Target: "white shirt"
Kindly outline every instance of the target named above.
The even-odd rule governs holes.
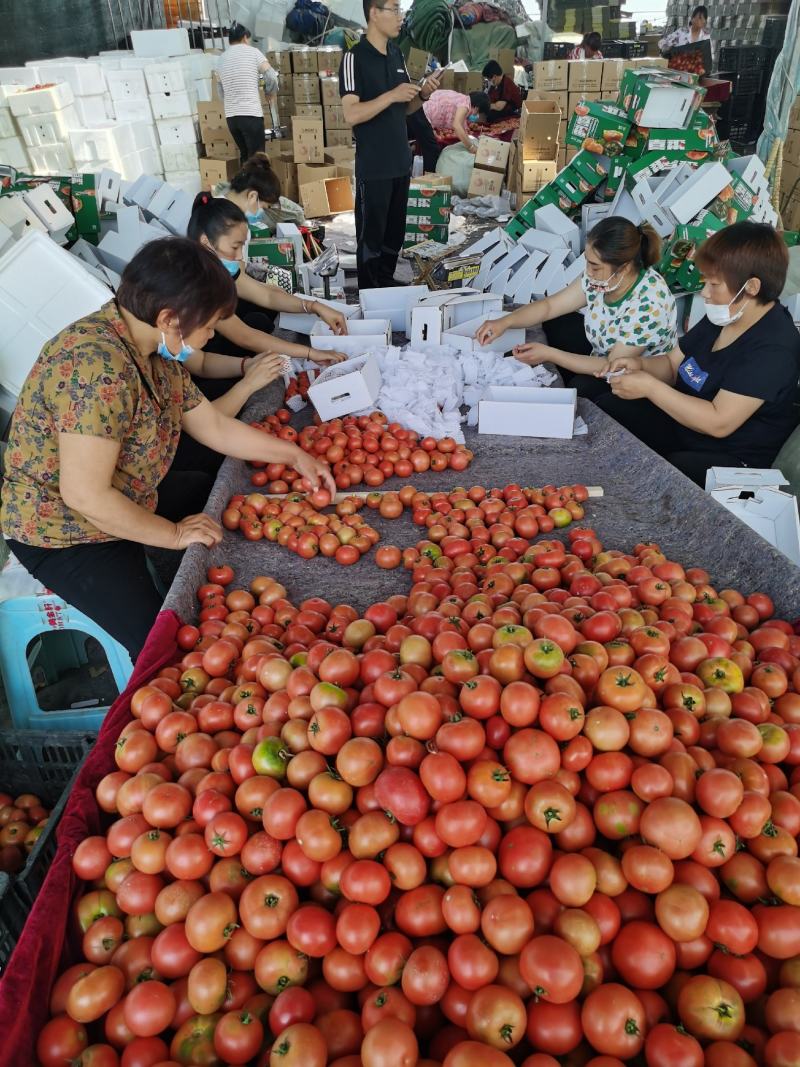
[[[702,30],[697,38],[693,40],[691,27],[681,27],[664,36],[659,42],[658,46],[660,51],[665,51],[671,48],[710,39],[710,35],[706,30]]]
[[[675,300],[661,275],[652,268],[647,268],[640,276],[634,286],[622,300],[613,301],[614,293],[608,294],[612,301],[608,304],[603,293],[590,287],[584,275],[583,286],[587,301],[584,316],[585,331],[594,355],[607,357],[616,343],[631,347],[643,347],[643,357],[665,354],[677,347],[677,320]]]
[[[255,47],[245,44],[236,44],[227,49],[218,64],[218,76],[222,85],[224,109],[226,117],[245,116],[263,118],[261,99],[259,93],[259,70],[267,61],[265,55]]]

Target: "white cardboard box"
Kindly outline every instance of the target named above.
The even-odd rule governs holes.
[[[106,82],[103,69],[100,64],[78,58],[69,57],[62,59],[36,61],[40,81],[48,82],[63,82],[68,83],[76,97],[90,96],[104,93],[106,89]]]
[[[199,142],[199,129],[193,118],[163,119],[156,122],[160,145],[184,145],[195,144]]]
[[[145,96],[138,98],[119,98],[114,101],[115,112],[118,120],[122,121],[139,122],[143,121],[149,123],[153,123],[153,114],[149,97]]]
[[[139,100],[146,99],[148,90],[143,71],[139,70],[106,70],[106,78],[109,91],[115,103],[126,100]]]
[[[178,56],[188,55],[190,51],[190,44],[188,30],[184,28],[174,28],[170,29],[140,30],[131,30],[131,41],[135,55],[144,58]]]
[[[560,237],[571,250],[576,257],[581,253],[581,236],[579,227],[573,222],[557,207],[553,204],[549,204],[537,209],[534,213],[536,231],[545,231]]]
[[[479,403],[478,433],[528,437],[570,439],[573,435],[577,394],[575,389],[544,388],[528,386],[501,386],[493,385],[488,387]]]
[[[798,518],[797,499],[792,495],[770,487],[751,489],[733,488],[714,489],[710,493],[711,497],[718,502],[796,564],[800,566],[800,522]]]
[[[778,489],[782,486],[788,485],[788,481],[779,469],[714,467],[707,469],[705,487],[707,492],[720,489],[735,489],[750,490],[760,488],[771,488]]]
[[[177,62],[165,62],[148,66],[144,72],[149,94],[165,94],[185,91],[192,88],[192,79]]]
[[[324,421],[372,407],[376,402],[381,386],[381,374],[376,360],[369,356],[362,356],[326,368],[309,388],[308,394],[320,417]]]
[[[38,232],[46,236],[47,229],[38,217],[25,203],[21,195],[12,195],[0,198],[0,222],[10,230],[15,240],[19,240],[29,232]]]
[[[69,324],[97,310],[112,297],[111,291],[100,284],[86,272],[79,261],[58,246],[46,234],[29,232],[0,258],[0,319],[4,323],[0,335],[0,385],[13,395],[17,396],[44,343]]]
[[[644,108],[637,115],[637,125],[649,129],[686,129],[692,114],[695,91],[693,87],[684,87],[671,83],[665,83],[651,86]]]
[[[163,180],[151,175],[143,175],[133,182],[131,186],[122,192],[122,201],[127,204],[134,205],[146,210],[156,194],[164,184]]]
[[[677,223],[687,224],[730,183],[730,174],[723,163],[714,162],[701,165],[675,190],[662,201],[662,207],[666,207]]]
[[[660,205],[658,191],[653,189],[650,180],[641,180],[636,182],[631,192],[632,198],[642,218],[648,222],[660,237],[665,238],[671,236],[675,228],[675,224],[672,214]]]
[[[427,286],[399,286],[387,288],[360,289],[359,298],[363,319],[390,319],[393,332],[405,332],[408,309],[429,292]]]
[[[481,345],[477,340],[475,335],[479,327],[488,319],[496,319],[502,317],[502,313],[497,312],[476,317],[443,332],[442,337],[442,344],[451,345],[462,351],[473,352],[493,351],[503,353],[525,342],[525,328],[509,329],[498,338],[491,340],[485,345]]]
[[[16,93],[8,98],[9,107],[13,115],[18,118],[25,116],[38,115],[59,111],[71,105],[74,100],[74,94],[69,84],[61,82],[44,88],[32,88],[25,91]]]
[[[23,200],[42,222],[54,240],[59,244],[63,243],[69,230],[73,227],[75,221],[72,213],[68,210],[50,185],[44,183],[22,193]]]
[[[197,97],[194,90],[183,90],[163,93],[151,93],[150,100],[153,115],[156,120],[191,117],[197,114]]]
[[[278,319],[278,325],[280,329],[293,331],[297,333],[309,336],[315,325],[320,321],[315,314],[280,312]],[[348,330],[353,319],[360,319],[360,305],[349,305],[343,302],[319,300],[316,302],[325,304],[330,307],[341,312],[348,321]]]
[[[387,320],[353,320],[348,323],[348,332],[346,336],[337,336],[327,324],[317,319],[309,335],[312,347],[316,349],[344,352],[349,358],[360,356],[374,348],[391,345],[391,322]]]

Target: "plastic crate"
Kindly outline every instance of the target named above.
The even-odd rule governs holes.
[[[760,93],[765,73],[764,68],[755,68],[728,72],[723,76],[732,80],[733,86],[733,95],[734,99],[739,95],[756,94]]]
[[[12,877],[0,871],[0,972],[5,969],[22,932],[27,916],[28,910],[16,894],[12,882]]]
[[[646,54],[646,43],[638,41],[621,41],[620,43],[622,50],[622,57],[627,59],[644,57]]]
[[[56,853],[56,828],[67,802],[73,780],[95,740],[95,736],[84,733],[45,733],[38,731],[8,731],[0,735],[0,790],[16,795],[26,792],[37,794],[51,813],[45,828],[28,857],[24,868],[12,878],[12,893],[27,912],[34,902]],[[6,907],[4,903],[0,907],[0,923],[3,922]]]
[[[546,42],[544,45],[543,60],[555,60],[566,59],[569,53],[574,46],[568,42]]]
[[[769,16],[765,18],[761,44],[766,47],[772,49],[782,49],[786,35],[787,21],[787,15],[782,16]]]
[[[719,69],[739,71],[758,69],[764,69],[774,61],[774,50],[760,45],[737,45],[720,48],[718,64]]]
[[[601,50],[605,59],[610,59],[623,58],[622,42],[614,40],[609,40],[603,39],[601,46]]]
[[[758,99],[758,94],[754,93],[745,94],[736,92],[732,98],[730,108],[730,119],[732,123],[736,123],[744,121],[751,122],[753,117]]]

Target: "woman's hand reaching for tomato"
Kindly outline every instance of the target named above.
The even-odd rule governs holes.
[[[309,348],[308,357],[314,363],[323,365],[340,363],[348,358],[345,353],[332,350],[320,350]]]
[[[222,527],[208,515],[203,513],[188,516],[176,524],[174,549],[183,550],[192,544],[199,543],[210,549],[221,542],[223,535]]]
[[[292,461],[292,466],[305,478],[311,483],[312,489],[316,490],[321,485],[329,491],[332,499],[336,496],[337,488],[329,467],[326,463],[310,455],[296,446],[296,454]]]

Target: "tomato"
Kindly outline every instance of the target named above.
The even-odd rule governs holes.
[[[702,1047],[696,1038],[673,1025],[666,1023],[659,1023],[648,1032],[644,1045],[645,1056],[648,1067],[704,1067],[704,1055]]]
[[[259,1050],[263,1041],[264,1031],[261,1021],[247,1010],[228,1012],[221,1017],[214,1030],[214,1049],[225,1062],[232,1064],[244,1064],[252,1060]]]
[[[212,1014],[220,1009],[225,1001],[227,990],[227,969],[221,960],[206,957],[194,965],[188,975],[187,997],[192,1009],[199,1015]]]
[[[549,935],[532,938],[520,955],[519,965],[521,974],[536,996],[551,1003],[562,1004],[576,998],[583,984],[584,975],[582,961],[576,950],[560,938]]]
[[[680,990],[677,1007],[682,1023],[693,1036],[713,1040],[726,1039],[737,1040],[744,1026],[744,1005],[741,997],[734,987],[725,981],[704,975],[696,975],[689,978]]]
[[[170,1045],[170,1056],[184,1067],[199,1063],[213,1064],[217,1058],[213,1042],[214,1031],[221,1017],[218,1013],[204,1016],[195,1015],[186,1020],[177,1030]]]
[[[57,1015],[43,1026],[37,1038],[36,1046],[37,1056],[43,1067],[62,1067],[73,1060],[78,1060],[83,1052],[88,1046],[88,1036],[84,1026],[65,1015]]]
[[[611,956],[613,964],[623,981],[637,989],[659,989],[671,978],[676,966],[676,955],[674,942],[655,924],[633,920],[624,926],[613,943]]]
[[[627,1060],[637,1055],[643,1046],[646,1026],[645,1011],[641,1001],[634,992],[616,983],[606,983],[591,991],[586,998],[581,1009],[581,1021],[585,1036],[592,1047],[601,1055],[614,1056]]]
[[[361,1044],[360,1057],[363,1067],[415,1067],[418,1061],[418,1042],[412,1028],[399,1020],[387,1017],[367,1031]],[[318,1067],[316,1062],[303,1061],[303,1067]],[[323,1067],[325,1060],[323,1059],[319,1067]],[[275,1067],[271,1062],[270,1067]]]
[[[429,1005],[438,1003],[444,995],[450,980],[446,956],[435,946],[421,946],[413,951],[406,962],[403,972],[401,982],[403,992],[413,1005]]]
[[[384,770],[377,777],[374,784],[376,798],[383,809],[391,813],[402,825],[415,826],[423,820],[428,813],[431,798],[417,775],[406,767],[392,767]]]
[[[525,1005],[517,993],[502,986],[490,984],[479,989],[470,1000],[466,1017],[466,1028],[470,1037],[494,1048],[503,1049],[515,1047],[526,1034],[527,1017]]]
[[[699,845],[702,834],[702,827],[698,816],[688,803],[676,797],[666,797],[657,799],[648,805],[642,815],[640,822],[640,830],[643,838],[648,842],[658,847],[672,860],[682,859],[691,855]]]
[[[124,1000],[124,1018],[126,1024],[133,1034],[139,1037],[152,1037],[171,1027],[175,1013],[176,1005],[174,993],[170,987],[159,981],[150,980],[137,983]]]

